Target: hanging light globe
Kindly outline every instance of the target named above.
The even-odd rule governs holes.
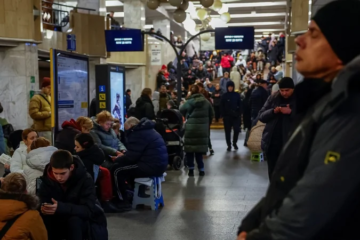
[[[215,11],[219,11],[222,7],[223,4],[222,3],[220,0],[215,0],[214,5],[213,3],[212,7]]]
[[[213,56],[217,56],[217,52],[215,51],[213,51]]]
[[[180,23],[184,22],[186,18],[186,14],[184,10],[179,8],[177,9],[176,9],[173,15],[174,20],[179,23]]]
[[[208,15],[207,11],[204,9],[198,9],[197,11],[197,15],[200,20],[204,20]]]
[[[227,4],[224,4],[223,2],[222,7],[218,12],[220,14],[227,12],[228,12],[229,8],[228,8]]]
[[[189,0],[183,0],[183,2],[179,8],[183,9],[185,12],[189,7]]]
[[[229,13],[228,12],[224,12],[226,13],[222,13],[220,16],[220,19],[226,23],[228,23],[230,21],[231,17]]]
[[[211,33],[207,32],[208,33],[204,33],[200,35],[201,40],[204,41],[208,41],[211,37]]]
[[[214,2],[214,0],[201,0],[200,2],[203,7],[208,8],[212,6]]]
[[[148,0],[147,3],[147,7],[152,10],[156,10],[159,6],[160,4],[159,0]]]
[[[177,7],[180,7],[182,5],[183,1],[184,0],[169,0],[170,5]]]

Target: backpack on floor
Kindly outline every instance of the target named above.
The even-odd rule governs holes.
[[[95,205],[96,209],[89,221],[88,234],[88,239],[91,240],[108,240],[107,220],[105,216],[104,212],[98,200],[97,200]]]
[[[266,124],[261,122],[262,121],[258,121],[256,125],[250,130],[249,139],[248,137],[247,145],[251,152],[262,152],[261,145],[262,135]]]

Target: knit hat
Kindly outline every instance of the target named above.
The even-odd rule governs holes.
[[[44,77],[43,80],[41,87],[43,88],[51,85],[50,80],[50,78],[46,77]]]
[[[345,65],[353,59],[360,54],[360,44],[348,44],[346,36],[351,36],[351,39],[360,39],[360,31],[358,31],[360,20],[360,16],[359,12],[360,8],[360,0],[338,0],[329,3],[320,9],[318,11],[312,19],[314,20],[319,27],[335,53],[343,63]]]
[[[166,65],[162,65],[161,70],[163,70],[167,69],[167,66]]]
[[[295,88],[294,82],[292,78],[288,77],[285,77],[283,78],[279,81],[278,82],[279,88],[282,89],[286,88],[293,89]]]

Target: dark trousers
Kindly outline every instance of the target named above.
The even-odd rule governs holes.
[[[69,240],[77,240],[86,238],[88,235],[87,230],[88,232],[88,222],[78,217],[74,216],[65,217],[63,216],[54,215],[50,216],[43,216],[43,220],[47,230],[48,234],[48,240],[60,240],[64,239]]]
[[[224,76],[225,72],[228,72],[230,76],[230,74],[231,68],[223,68],[223,74]]]
[[[115,164],[112,169],[112,173],[114,177],[113,180],[114,180],[113,187],[113,192],[116,193],[117,191],[117,195],[124,200],[128,199],[127,198],[127,186],[126,182],[129,181],[127,182],[131,184],[133,183],[135,178],[143,177],[147,177],[139,168],[137,164],[131,165],[126,165],[120,162]]]
[[[208,148],[211,149],[212,149],[211,137],[210,136],[211,130],[209,127],[209,136],[208,140],[209,138],[208,144]]]
[[[234,130],[233,139],[233,144],[236,144],[238,139],[238,136],[240,132],[241,117],[224,117],[223,119],[225,132],[226,142],[229,148],[231,145],[231,132],[232,128]]]
[[[265,155],[268,165],[268,172],[269,180],[271,180],[271,177],[274,171],[278,158],[280,155],[281,151],[281,147],[274,147],[270,146],[269,149]]]
[[[193,170],[195,167],[194,161],[194,157],[195,157],[198,167],[198,168],[200,171],[204,171],[204,165],[202,153],[186,153],[187,165],[189,169],[189,170]]]
[[[218,122],[220,118],[220,106],[214,106],[215,118],[216,122]]]

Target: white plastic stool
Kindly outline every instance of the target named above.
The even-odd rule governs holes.
[[[150,178],[136,178],[135,181],[135,188],[132,206],[134,209],[138,206],[136,205],[142,204],[151,206],[152,211],[153,210],[157,210],[159,205],[163,207],[164,206],[164,202],[162,193],[161,188],[162,177],[154,177]],[[149,197],[140,197],[139,194],[139,190],[141,185],[147,186],[151,188]]]

